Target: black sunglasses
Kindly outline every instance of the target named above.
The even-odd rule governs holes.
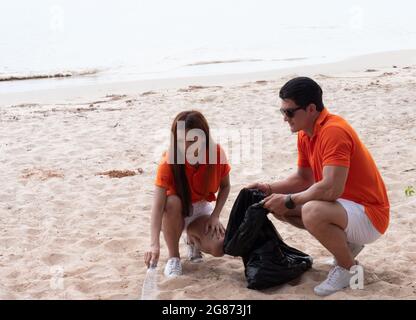
[[[304,107],[300,106],[295,108],[285,109],[281,108],[280,111],[282,115],[287,117],[289,118],[293,118],[295,115],[296,111],[300,110],[301,109],[307,109]]]

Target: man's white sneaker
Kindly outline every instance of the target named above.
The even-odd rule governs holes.
[[[365,246],[360,244],[356,244],[348,242],[347,243],[349,248],[352,254],[353,259],[363,250]],[[333,266],[337,266],[338,264],[338,263],[335,257],[334,257],[330,264]]]
[[[173,257],[168,260],[164,270],[164,273],[166,277],[174,277],[182,275],[182,268],[180,260],[181,259],[177,257]]]
[[[322,296],[326,296],[332,294],[345,288],[350,285],[350,280],[353,275],[348,270],[343,268],[339,266],[335,266],[329,273],[327,279],[313,289],[316,295]]]

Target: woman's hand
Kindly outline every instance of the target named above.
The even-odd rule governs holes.
[[[144,257],[144,261],[145,265],[149,268],[151,266],[156,266],[158,262],[160,253],[160,246],[158,245],[152,245],[149,251],[145,252]]]
[[[266,196],[269,196],[272,192],[270,184],[266,183],[253,183],[249,185],[245,188],[252,189],[258,189],[263,192],[264,192]]]
[[[207,221],[205,227],[205,234],[211,233],[211,238],[214,238],[215,235],[219,239],[224,236],[225,232],[225,228],[224,228],[219,220],[218,216],[211,214],[210,218]]]

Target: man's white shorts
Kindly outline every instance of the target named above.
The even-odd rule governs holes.
[[[351,243],[358,244],[362,245],[371,243],[378,239],[382,234],[375,228],[365,212],[365,209],[363,205],[356,203],[352,201],[340,198],[341,199],[336,200],[343,206],[347,213],[348,221],[347,226],[345,230],[347,237],[347,241]]]

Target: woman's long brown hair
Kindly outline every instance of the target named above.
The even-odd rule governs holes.
[[[206,154],[210,155],[210,148],[216,147],[211,138],[210,133],[209,126],[206,119],[199,111],[192,110],[190,111],[183,111],[176,116],[172,124],[171,133],[174,140],[170,141],[174,144],[170,146],[170,152],[173,152],[173,158],[169,157],[174,161],[170,165],[173,174],[176,193],[180,197],[182,204],[182,212],[184,216],[190,216],[191,196],[190,189],[185,170],[185,164],[178,161],[178,143],[177,130],[179,121],[184,121],[185,127],[185,131],[192,129],[199,129],[204,132],[206,140]],[[209,178],[214,169],[214,165],[211,160],[207,162],[207,169],[205,173],[204,181],[205,183],[204,196],[208,196],[208,190]],[[183,147],[179,150],[185,150]],[[217,157],[216,149],[215,154]],[[182,158],[185,159],[184,155]]]

